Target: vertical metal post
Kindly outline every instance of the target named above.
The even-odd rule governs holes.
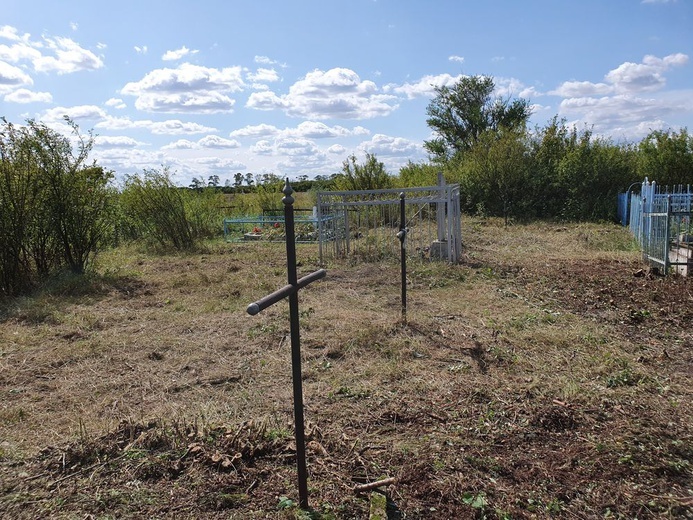
[[[670,254],[670,242],[669,244],[670,227],[672,215],[672,196],[668,194],[666,201],[667,206],[665,227],[664,234],[664,244],[663,248],[664,254],[664,274],[666,277],[669,273],[670,263],[669,252]]]
[[[343,194],[344,210],[344,218],[345,240],[345,251],[346,255],[350,255],[350,227],[349,222],[348,207],[346,203],[347,201],[347,196]]]
[[[307,471],[305,447],[304,415],[302,385],[298,297],[298,291],[294,290],[289,296],[290,324],[292,369],[296,451],[298,476],[299,502],[300,508],[308,509]],[[294,222],[294,199],[291,195],[293,191],[289,184],[287,179],[283,190],[284,196],[282,200],[284,207],[286,238],[288,284],[296,287],[297,283],[296,256]]]
[[[445,213],[446,205],[441,203],[441,199],[443,198],[444,194],[445,180],[442,172],[438,172],[437,180],[438,184],[436,210],[437,232],[437,241],[444,241],[449,239],[448,234],[446,234],[445,221]]]
[[[321,194],[319,191],[317,194],[316,201],[317,215],[316,213],[317,221],[318,244],[319,258],[319,262],[321,266],[324,265],[323,260],[323,241],[325,233],[325,230],[322,223],[322,199]]]
[[[645,232],[645,216],[647,205],[647,199],[643,196],[641,207],[641,215],[639,235],[639,242],[641,247],[643,251],[642,253],[643,259],[646,263],[648,261],[647,254],[647,245],[645,242],[646,237]]]
[[[405,243],[407,231],[405,225],[405,196],[404,192],[400,192],[400,228],[397,236],[400,241],[401,267],[401,304],[402,322],[406,323],[407,319],[406,314],[407,309],[406,292],[406,248]]]

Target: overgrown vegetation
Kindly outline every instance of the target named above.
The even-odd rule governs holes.
[[[146,170],[140,175],[127,176],[120,199],[123,212],[123,228],[128,238],[149,240],[165,247],[172,247],[178,250],[191,250],[200,244],[201,240],[219,234],[220,223],[223,216],[221,209],[223,197],[212,189],[190,190],[181,189],[172,181],[168,169],[162,170]]]
[[[428,106],[428,123],[436,136],[425,144],[432,157],[429,163],[405,165],[400,172],[399,181],[404,185],[435,185],[437,171],[442,171],[449,182],[460,182],[463,212],[474,214],[503,217],[507,220],[559,219],[565,221],[615,221],[618,194],[647,177],[661,185],[693,184],[693,138],[685,128],[679,130],[653,131],[639,143],[617,143],[604,136],[595,136],[590,128],[576,128],[555,117],[544,126],[529,130],[526,126],[529,114],[527,101],[493,98],[494,84],[491,77],[464,77],[454,85],[436,89],[436,96]]]
[[[29,120],[25,126],[17,127],[3,119],[0,134],[0,235],[2,242],[0,249],[0,295],[16,295],[34,287],[47,277],[68,269],[76,273],[83,273],[91,266],[97,253],[112,240],[115,192],[111,184],[113,174],[93,163],[86,162],[93,143],[91,134],[86,137],[80,134],[76,125],[65,118],[77,143],[75,150],[70,139],[40,123]]]
[[[387,173],[384,165],[374,154],[366,153],[365,162],[361,165],[353,154],[344,161],[342,170],[334,179],[334,188],[339,191],[366,190],[371,190],[389,188],[393,186],[393,180]]]
[[[311,180],[304,175],[291,184],[301,194],[303,210],[314,204],[314,189],[356,190],[435,185],[440,171],[448,182],[460,183],[462,210],[465,214],[503,218],[506,224],[539,219],[568,222],[615,221],[618,194],[648,177],[663,186],[693,183],[693,138],[686,129],[654,131],[639,143],[616,143],[607,137],[594,135],[590,128],[578,129],[555,117],[543,127],[527,129],[531,106],[527,100],[494,97],[495,83],[489,76],[465,76],[453,85],[439,87],[427,109],[428,123],[435,135],[425,145],[431,160],[417,164],[410,162],[397,172],[389,172],[375,154],[367,153],[363,162],[352,154],[343,163],[341,171]],[[4,120],[0,137],[0,232],[3,242],[0,252],[0,295],[23,295],[66,268],[78,273],[89,270],[96,254],[108,246],[134,240],[182,251],[193,251],[206,239],[222,234],[222,218],[233,215],[258,215],[265,211],[280,211],[283,179],[272,173],[257,175],[237,173],[223,183],[217,174],[206,180],[195,177],[189,187],[176,186],[168,169],[146,169],[128,177],[118,191],[112,184],[114,174],[87,160],[93,144],[92,135],[83,136],[73,122],[67,121],[76,143],[74,151],[70,139],[33,120],[20,128]]]
[[[435,132],[435,137],[423,144],[435,162],[446,162],[460,157],[474,149],[483,136],[523,130],[531,114],[529,103],[525,98],[512,100],[494,97],[495,83],[490,76],[463,76],[454,85],[436,87],[434,98],[427,107],[427,124]]]

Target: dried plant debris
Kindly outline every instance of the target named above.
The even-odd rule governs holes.
[[[642,265],[626,231],[615,226],[586,224],[504,226],[499,221],[464,219],[465,253],[460,265],[409,262],[407,323],[400,321],[400,265],[396,262],[359,263],[349,258],[327,265],[328,277],[301,290],[300,310],[310,512],[298,509],[288,309],[281,303],[252,318],[244,312],[249,303],[287,283],[281,243],[210,244],[203,255],[160,255],[124,248],[103,255],[91,289],[69,294],[44,293],[3,304],[0,325],[0,518],[308,518],[337,519],[368,518],[373,493],[383,494],[387,518],[693,518],[693,278],[658,276]],[[303,275],[317,269],[317,246],[304,244],[298,250]]]

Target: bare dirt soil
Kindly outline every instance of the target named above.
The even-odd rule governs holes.
[[[495,220],[464,221],[465,260],[459,265],[409,262],[407,321],[401,319],[399,264],[396,260],[374,263],[332,262],[326,278],[300,291],[300,312],[309,479],[310,511],[298,510],[293,432],[287,303],[281,302],[252,318],[245,313],[246,305],[285,284],[284,253],[280,244],[214,244],[202,253],[157,255],[128,247],[103,255],[97,276],[77,281],[69,278],[30,298],[3,302],[0,324],[0,518],[240,518],[369,518],[369,493],[356,493],[353,486],[393,476],[394,483],[380,489],[388,498],[388,518],[425,519],[492,518],[693,518],[693,278],[659,276],[642,264],[625,231],[612,225],[544,224],[505,227]],[[314,249],[299,247],[301,276],[318,268]]]

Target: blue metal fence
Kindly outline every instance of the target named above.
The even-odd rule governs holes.
[[[643,252],[643,259],[651,265],[660,267],[665,275],[672,269],[682,274],[693,272],[693,230],[691,223],[693,200],[693,191],[691,185],[682,185],[671,188],[658,186],[655,181],[651,182],[646,178],[642,184],[640,194],[628,193],[619,195],[619,215],[623,224],[627,221],[631,232],[637,240]]]
[[[620,222],[622,226],[628,226],[629,210],[629,191],[624,193],[618,193],[618,204],[617,215]]]

